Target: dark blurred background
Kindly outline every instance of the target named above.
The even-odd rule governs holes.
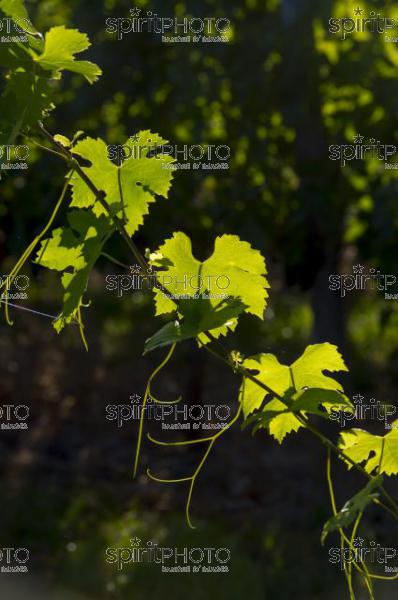
[[[235,0],[168,2],[136,0],[135,6],[163,16],[213,16],[231,19],[228,44],[163,44],[155,35],[131,33],[119,41],[105,30],[107,17],[129,17],[130,1],[39,0],[26,3],[38,30],[64,24],[88,33],[93,45],[85,55],[105,71],[99,82],[91,87],[78,76],[66,75],[58,92],[58,106],[47,122],[48,130],[71,137],[78,129],[117,145],[141,129],[152,129],[174,144],[223,144],[231,146],[230,170],[176,172],[169,199],[157,201],[135,239],[141,249],[155,249],[176,230],[183,230],[192,238],[197,258],[209,257],[216,235],[237,234],[266,256],[271,288],[265,322],[245,316],[226,344],[248,355],[272,351],[286,364],[298,357],[309,343],[328,341],[338,344],[351,371],[342,380],[348,393],[395,405],[398,370],[398,304],[376,291],[352,291],[343,298],[328,288],[330,274],[351,273],[353,264],[397,275],[397,172],[377,160],[352,161],[344,167],[329,158],[329,145],[351,144],[354,134],[398,145],[397,46],[377,34],[350,35],[345,41],[328,33],[329,17],[351,17],[358,3],[323,0]],[[79,600],[166,598],[219,599],[338,600],[348,597],[342,572],[328,562],[328,546],[320,547],[320,531],[331,512],[325,477],[325,451],[305,433],[291,434],[281,446],[263,431],[254,436],[236,427],[218,442],[193,492],[192,515],[196,530],[189,530],[184,520],[185,484],[164,486],[147,480],[145,467],[164,478],[189,475],[200,458],[197,447],[167,451],[144,444],[139,479],[131,478],[138,421],[130,420],[121,427],[106,419],[106,405],[128,404],[130,395],[143,395],[147,378],[164,354],[142,355],[144,342],[163,322],[155,318],[151,292],[125,294],[122,299],[105,289],[105,275],[124,272],[104,258],[96,267],[87,295],[92,307],[84,311],[90,352],[86,354],[75,327],[57,336],[48,319],[14,310],[14,327],[1,323],[0,404],[27,404],[31,411],[28,431],[1,431],[1,544],[31,548],[30,575],[1,577],[4,598]],[[46,220],[63,184],[64,164],[35,149],[27,171],[4,176],[0,183],[0,261],[6,274]],[[153,565],[131,566],[118,573],[105,560],[105,548],[122,544],[134,536],[172,546],[224,546],[232,549],[230,575],[161,575]],[[236,409],[239,380],[193,343],[185,343],[156,381],[157,396],[168,399],[182,395],[184,404],[227,404]],[[58,276],[30,265],[24,272],[32,278],[26,306],[54,315],[59,311],[62,291]],[[398,537],[387,516],[371,509],[360,534],[394,547]],[[363,485],[363,479],[335,463],[334,468],[339,507]],[[372,10],[398,19],[398,8],[389,2],[360,2],[366,16]],[[396,599],[398,583],[376,585],[376,598]],[[117,238],[106,250],[126,263],[130,260]],[[152,423],[149,429],[168,440],[183,438]],[[358,424],[384,435],[382,424],[372,421]],[[330,424],[324,431],[336,440],[340,428]],[[358,580],[358,599],[367,598]]]

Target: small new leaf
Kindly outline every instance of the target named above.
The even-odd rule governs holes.
[[[78,73],[84,76],[90,83],[94,83],[102,73],[101,69],[96,65],[90,62],[77,60],[75,55],[85,50],[91,45],[87,35],[77,30],[71,29],[66,29],[63,25],[54,27],[45,35],[45,40],[44,51],[34,59],[43,69],[57,73],[63,70],[66,70]]]
[[[29,16],[24,3],[23,0],[0,0],[0,10],[7,16],[13,19],[18,25],[22,29],[26,29],[31,32],[35,31],[29,19]]]
[[[70,141],[67,137],[60,134],[56,134],[55,136],[54,134],[54,140],[66,148],[70,148],[72,144],[71,139]]]

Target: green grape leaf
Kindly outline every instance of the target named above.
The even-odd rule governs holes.
[[[372,501],[380,495],[376,492],[383,484],[383,475],[378,475],[371,480],[366,486],[366,487],[346,502],[342,509],[335,515],[330,518],[324,525],[321,537],[322,546],[323,545],[327,537],[331,532],[348,527],[350,525],[356,520],[358,516],[364,512],[368,505],[372,503]]]
[[[324,375],[323,371],[335,372],[348,371],[340,353],[338,351],[337,347],[328,343],[322,343],[308,346],[302,356],[294,362],[291,366],[292,375],[295,388],[299,390],[305,387],[318,387],[323,389],[342,390],[341,385],[334,379],[328,376]]]
[[[97,188],[105,192],[107,202],[118,217],[126,220],[126,229],[131,236],[143,224],[144,216],[149,213],[148,205],[156,200],[156,195],[167,198],[173,174],[171,170],[165,167],[175,160],[167,155],[148,157],[151,144],[165,144],[166,140],[149,131],[142,131],[134,137],[137,141],[128,140],[125,145],[131,152],[131,157],[119,167],[110,160],[108,150],[104,141],[100,139],[85,138],[74,146],[73,153],[89,161],[92,165],[82,168]],[[78,175],[74,175],[72,179],[73,197],[71,206],[83,208],[92,207],[95,214],[100,215],[107,211],[96,201],[95,196]],[[121,194],[123,198],[123,206],[121,200]]]
[[[52,231],[51,237],[41,242],[41,247],[39,251],[35,262],[40,265],[49,269],[59,271],[63,271],[70,267],[78,269],[84,267],[85,263],[82,251],[84,246],[83,243],[78,244],[74,232],[68,228],[58,228]]]
[[[297,431],[303,426],[295,415],[300,414],[302,415],[311,414],[327,419],[331,410],[349,409],[350,411],[354,410],[352,404],[348,398],[336,390],[332,390],[313,388],[304,390],[297,393],[291,386],[283,394],[283,402],[275,398],[267,403],[265,405],[261,411],[248,416],[244,422],[244,427],[255,423],[253,434],[257,432],[260,428],[266,429],[281,443],[286,435],[293,431]]]
[[[23,30],[22,32],[18,31],[15,27],[11,26],[13,31],[10,35],[17,37],[22,36],[26,33],[32,36],[40,36],[30,19],[23,0],[0,0],[0,12],[12,19],[19,29]],[[14,43],[0,43],[0,46],[7,47],[7,45],[11,51],[11,47],[17,45]],[[33,46],[37,47],[34,41],[30,40]],[[3,36],[4,31],[2,33]]]
[[[279,395],[283,395],[291,387],[298,391],[307,388],[314,388],[343,391],[341,385],[334,379],[324,374],[323,371],[347,371],[347,368],[337,348],[329,343],[324,343],[308,346],[302,356],[289,366],[281,364],[275,356],[270,354],[262,354],[246,359],[243,364],[247,369],[256,371],[256,377]],[[245,384],[245,391],[242,397],[244,414],[247,415],[260,408],[266,396],[266,392],[253,382],[249,380]]]
[[[314,414],[325,418],[329,418],[329,414],[332,409],[337,410],[347,409],[351,412],[355,411],[353,405],[349,399],[338,390],[311,388],[294,395],[293,399],[294,401],[291,407],[295,412],[304,412]],[[326,410],[320,410],[321,406]]]
[[[271,435],[281,444],[286,436],[287,435],[293,432],[297,432],[302,426],[300,422],[292,412],[288,411],[284,411],[285,406],[281,401],[274,399],[267,403],[266,410],[272,408],[279,413],[270,420],[266,427]],[[262,427],[261,422],[258,428]]]
[[[270,354],[261,354],[249,358],[244,361],[243,365],[247,370],[256,371],[255,377],[279,395],[283,396],[286,391],[291,387],[291,383],[289,367],[281,364],[275,356]],[[260,408],[268,393],[252,381],[248,379],[244,379],[240,393],[240,401],[242,402],[244,415],[245,417]]]
[[[157,269],[156,273],[158,281],[167,290],[167,294],[155,286],[156,315],[168,314],[175,311],[180,297],[205,298],[211,307],[215,307],[226,297],[238,299],[245,305],[245,311],[263,318],[266,303],[268,282],[267,283],[265,261],[260,252],[251,248],[250,244],[240,240],[238,236],[226,235],[216,238],[214,252],[207,260],[202,262],[193,257],[191,240],[183,232],[177,232],[150,256],[150,264]],[[211,331],[213,337],[220,337],[236,327],[237,319],[232,319],[227,327],[223,326]],[[199,336],[200,343],[207,343],[208,339],[203,336]]]
[[[35,124],[40,120],[47,116],[54,107],[52,100],[53,92],[50,86],[48,78],[43,77],[34,77],[30,73],[23,71],[16,71],[9,76],[5,90],[3,95],[0,99],[0,144],[13,144],[20,131]]]
[[[384,473],[389,476],[398,474],[398,420],[392,424],[392,429],[384,436],[373,435],[366,431],[359,429],[354,429],[342,432],[340,438],[338,446],[351,460],[358,464],[365,463],[365,470],[370,474],[376,470],[379,474]],[[349,463],[347,463],[349,469],[353,466]]]
[[[0,10],[6,15],[14,19],[29,19],[29,16],[24,4],[23,0],[0,0]]]
[[[87,35],[77,30],[72,29],[68,29],[63,26],[57,26],[50,29],[45,36],[45,43],[43,52],[34,59],[43,69],[58,73],[63,70],[66,70],[78,73],[84,76],[90,83],[94,83],[103,72],[97,65],[87,61],[76,60],[75,55],[85,50],[91,45]]]
[[[155,349],[185,340],[195,338],[200,334],[206,331],[228,326],[228,322],[235,318],[245,309],[245,305],[239,300],[233,299],[228,299],[220,301],[218,305],[213,307],[207,299],[182,299],[179,304],[179,312],[183,319],[166,324],[153,336],[146,341],[144,354],[145,354]]]
[[[42,42],[33,36],[16,31],[9,35],[13,37],[26,38],[26,42],[18,41],[6,43],[0,43],[0,65],[11,70],[5,77],[5,85],[0,98],[0,145],[13,144],[20,130],[42,118],[52,107],[52,102],[50,96],[51,91],[48,84],[48,77],[43,78],[34,73],[33,62],[34,48],[40,48]],[[4,14],[11,19],[22,29],[26,28],[30,33],[39,36],[30,21],[28,27],[28,14],[23,3],[17,0],[0,0],[0,14]]]
[[[63,272],[62,281],[64,292],[62,312],[54,323],[54,327],[59,332],[76,318],[76,313],[82,303],[82,299],[87,287],[90,274],[102,251],[103,246],[113,230],[105,216],[97,217],[90,211],[78,210],[68,213],[69,227],[58,228],[53,231],[51,237],[42,242],[35,262],[49,269]]]
[[[291,400],[294,393],[294,389],[290,388],[282,395],[283,401],[279,400],[275,398],[266,403],[261,412],[256,412],[246,417],[242,425],[242,430],[253,424],[255,425],[253,429],[253,435],[261,428],[267,429],[274,418],[290,412],[289,406],[291,405]],[[242,386],[245,386],[248,380],[244,379]],[[296,423],[296,420],[292,420],[291,423]]]
[[[65,69],[79,73],[91,83],[95,81],[101,73],[100,68],[89,62],[77,61],[74,55],[88,48],[90,44],[86,35],[76,30],[67,29],[63,26],[51,28],[44,40],[31,23],[23,3],[18,0],[0,0],[0,11],[15,21],[19,28],[27,30],[21,33],[16,31],[14,36],[20,40],[7,43],[0,43],[0,65],[11,70],[6,76],[6,84],[0,99],[0,144],[12,144],[21,130],[25,132],[39,120],[43,120],[54,107],[53,102],[54,91],[53,80],[61,78],[61,71]]]
[[[350,401],[340,393],[342,389],[341,385],[334,379],[324,374],[324,371],[334,372],[348,370],[337,348],[327,343],[308,346],[302,356],[289,366],[281,364],[273,354],[262,354],[246,359],[242,365],[247,369],[255,372],[255,377],[279,396],[287,400],[286,404],[280,401],[277,397],[263,389],[250,379],[244,378],[240,391],[239,398],[242,405],[245,418],[255,411],[260,409],[266,399],[272,399],[248,423],[258,420],[258,428],[267,428],[273,436],[281,443],[287,434],[293,431],[297,431],[303,426],[293,412],[305,414],[309,413],[326,416],[319,406],[324,407],[327,411],[334,407],[345,406],[352,407]],[[269,414],[270,410],[279,414],[275,415]]]

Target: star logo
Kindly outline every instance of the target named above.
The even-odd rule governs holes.
[[[359,16],[358,17],[362,15],[363,11],[364,10],[359,7],[357,7],[354,11],[355,16]]]
[[[140,8],[136,7],[132,8],[134,9],[130,9],[130,13],[133,18],[135,18],[139,17],[141,10]]]
[[[364,397],[362,395],[358,394],[357,393],[354,397],[353,395],[353,400],[355,404],[361,404]]]
[[[362,274],[364,269],[364,266],[358,264],[354,266],[353,265],[353,270],[354,274]]]
[[[132,143],[137,143],[139,141],[139,137],[138,133],[136,134],[135,134],[129,138]]]
[[[362,144],[365,137],[358,134],[356,134],[353,139],[355,144]]]
[[[130,266],[130,270],[132,274],[139,274],[141,270],[141,266],[136,264]]]
[[[361,548],[363,546],[364,540],[364,539],[360,538],[356,538],[353,542],[353,546],[357,548]]]
[[[141,543],[141,540],[139,538],[135,537],[136,538],[130,539],[130,545],[133,547],[139,547]]]
[[[133,394],[135,395],[130,396],[131,401],[134,403],[140,403],[141,399],[141,396],[137,394]]]

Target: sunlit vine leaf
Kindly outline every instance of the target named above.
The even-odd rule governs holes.
[[[378,473],[384,473],[387,475],[394,475],[398,474],[398,420],[392,424],[392,429],[384,436],[374,435],[366,431],[359,429],[354,429],[342,432],[339,444],[339,448],[344,451],[347,456],[357,463],[365,463],[365,469],[369,474],[374,472],[380,466]],[[349,463],[347,468],[352,468]]]
[[[157,268],[157,274],[163,276],[165,281],[173,280],[170,284],[163,286],[175,296],[187,294],[193,296],[206,290],[217,297],[210,298],[210,302],[214,307],[219,301],[218,296],[223,293],[236,298],[239,297],[245,303],[247,312],[263,318],[266,303],[268,283],[265,276],[266,272],[265,260],[259,251],[253,249],[248,242],[240,240],[238,236],[232,235],[224,235],[216,238],[213,254],[206,260],[202,262],[193,257],[191,241],[187,235],[182,232],[177,232],[155,251],[151,265]],[[175,310],[176,305],[173,300],[165,297],[160,290],[155,289],[156,315],[169,313]],[[200,277],[203,281],[201,289],[197,289],[201,282]],[[219,284],[216,278],[220,278]]]
[[[283,395],[283,402],[275,398],[266,404],[262,410],[247,417],[244,423],[245,427],[254,423],[255,425],[253,432],[254,433],[261,428],[269,428],[271,433],[276,433],[275,437],[279,440],[279,438],[282,433],[286,434],[299,429],[300,424],[295,415],[302,414],[313,414],[328,419],[331,410],[345,410],[353,411],[353,406],[350,400],[339,391],[315,388],[307,389],[296,393],[291,386]]]
[[[45,118],[54,107],[52,100],[53,92],[51,88],[47,77],[39,77],[24,71],[16,71],[8,79],[3,96],[0,99],[0,144],[10,144],[14,142],[20,131],[24,131],[31,126],[36,124],[38,120]]]
[[[19,41],[11,41],[7,43],[0,43],[0,65],[11,70],[5,77],[5,84],[0,100],[0,144],[12,144],[21,131],[26,132],[39,120],[43,120],[54,107],[53,98],[55,89],[52,80],[59,79],[63,70],[67,70],[79,73],[92,83],[102,72],[98,66],[88,62],[76,60],[74,55],[88,48],[90,44],[86,34],[60,26],[52,28],[44,38],[36,30],[30,20],[27,25],[28,14],[23,3],[19,0],[0,0],[0,13],[16,21],[21,29],[26,26],[26,32],[14,32],[13,37],[18,37]]]
[[[49,269],[63,272],[62,283],[64,289],[63,306],[62,311],[54,325],[58,332],[75,318],[76,312],[80,305],[87,286],[90,273],[101,253],[104,244],[113,230],[109,222],[104,216],[96,217],[89,211],[80,210],[69,213],[68,218],[70,227],[57,228],[52,233],[51,237],[43,241],[35,262]]]
[[[50,75],[39,69],[35,69],[33,59],[37,49],[44,47],[43,43],[40,39],[26,34],[27,42],[18,42],[0,43],[0,66],[13,70],[5,75],[5,83],[0,100],[0,144],[12,144],[21,130],[43,118],[53,107],[51,96],[52,92],[48,79]],[[0,16],[5,15],[23,25],[19,19],[28,19],[28,14],[22,2],[17,0],[0,0]],[[36,32],[30,23],[29,31]],[[19,37],[25,37],[24,34],[18,33]]]
[[[293,407],[295,402],[299,402],[295,412],[322,414],[318,405],[324,406],[327,410],[328,406],[352,406],[347,398],[339,394],[334,396],[323,394],[324,390],[342,392],[342,388],[339,382],[324,373],[324,371],[335,372],[348,370],[337,348],[329,343],[308,346],[302,356],[289,366],[281,364],[275,356],[270,354],[261,354],[244,360],[244,367],[252,371],[259,380],[281,397],[286,397],[286,401]],[[294,408],[290,409],[280,400],[264,390],[251,380],[245,378],[239,391],[245,417],[262,407],[264,400],[269,399],[259,415],[259,427],[267,427],[269,432],[281,443],[285,436],[292,431],[298,431],[302,425],[294,414]],[[261,423],[261,412],[266,413]],[[270,413],[279,413],[274,416]]]
[[[85,50],[91,45],[87,35],[77,30],[71,29],[67,29],[63,26],[52,27],[45,37],[44,51],[33,59],[44,69],[57,73],[63,70],[67,70],[81,74],[91,83],[95,82],[102,73],[101,69],[96,65],[87,61],[76,60],[75,55],[80,53]]]
[[[106,201],[120,218],[126,217],[126,229],[129,234],[133,234],[143,222],[145,216],[149,211],[148,205],[156,200],[156,196],[167,198],[173,174],[171,170],[165,167],[175,160],[168,155],[154,156],[148,156],[150,145],[167,143],[160,136],[149,131],[142,131],[135,137],[136,141],[129,139],[124,146],[130,149],[132,156],[119,167],[110,160],[107,146],[103,140],[99,139],[86,138],[74,145],[73,153],[89,161],[92,165],[82,168],[95,185],[106,194]],[[95,196],[79,176],[75,175],[72,179],[73,197],[71,206],[83,208],[92,207],[95,214],[100,215],[107,211],[96,201]],[[120,187],[121,185],[124,207],[124,212],[122,209]]]
[[[30,19],[24,3],[23,0],[0,0],[0,10],[6,15],[14,19]]]
[[[156,315],[168,314],[175,311],[180,296],[196,297],[208,296],[208,308],[217,306],[224,296],[240,300],[245,306],[244,311],[263,318],[266,303],[268,283],[266,277],[266,268],[265,261],[260,252],[252,248],[249,243],[242,241],[236,235],[225,235],[216,238],[213,254],[206,260],[202,262],[193,256],[191,239],[182,232],[177,232],[151,255],[151,265],[157,269],[156,273],[160,282],[169,293],[165,294],[162,290],[155,288]],[[212,336],[224,335],[236,326],[237,321],[233,318],[227,326],[211,330]],[[199,336],[200,342],[205,344],[208,340],[204,336]]]
[[[280,444],[289,433],[296,432],[302,427],[302,425],[294,414],[289,411],[284,412],[285,405],[277,399],[272,399],[267,405],[267,411],[272,410],[279,413],[263,425],[260,419],[258,426],[258,429],[264,428],[268,429],[270,433]]]

